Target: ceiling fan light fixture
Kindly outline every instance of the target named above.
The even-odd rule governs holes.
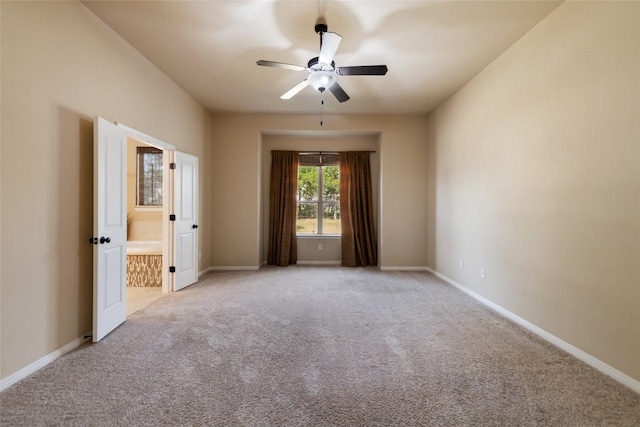
[[[315,71],[309,75],[308,80],[309,84],[315,89],[320,92],[324,92],[324,91],[332,86],[336,81],[336,77],[334,72],[328,71]]]

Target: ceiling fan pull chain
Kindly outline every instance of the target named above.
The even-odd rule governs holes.
[[[322,98],[321,103],[321,111],[320,109],[321,116],[320,125],[323,126],[323,109],[324,101]]]

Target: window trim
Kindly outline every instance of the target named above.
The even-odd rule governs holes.
[[[163,210],[163,206],[158,205],[154,206],[141,205],[138,205],[134,206],[134,211],[137,212],[162,212]]]
[[[306,164],[302,164],[298,166],[298,170],[301,167],[314,167],[318,169],[318,193],[316,201],[297,201],[298,206],[302,203],[315,205],[317,206],[316,215],[316,221],[317,231],[314,233],[302,233],[296,232],[296,236],[305,238],[314,237],[329,237],[338,238],[343,235],[340,233],[323,233],[324,221],[323,213],[325,205],[339,205],[339,200],[326,202],[324,200],[324,174],[322,168],[332,166],[339,166],[339,164],[322,164],[322,154],[320,154],[320,162],[314,165]]]
[[[134,210],[142,212],[153,212],[162,211],[164,202],[165,195],[162,193],[162,204],[156,205],[148,205],[140,204],[141,179],[143,175],[140,169],[144,167],[144,154],[161,154],[163,165],[161,169],[164,175],[164,153],[162,149],[151,146],[136,146],[136,182],[135,203]],[[163,184],[162,188],[164,194],[164,176],[163,179]]]
[[[339,239],[343,236],[340,234],[321,234],[323,235],[308,233],[304,233],[306,234],[297,234],[297,238],[304,239],[309,239],[309,240],[313,239],[322,240],[324,239],[331,240]]]

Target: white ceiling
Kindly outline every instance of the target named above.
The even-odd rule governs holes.
[[[295,113],[317,113],[324,97],[324,113],[362,113],[381,114],[429,112],[471,79],[561,3],[557,1],[429,1],[298,0],[275,1],[218,0],[214,1],[84,1],[88,8],[192,96],[212,111]],[[325,18],[329,31],[341,34],[342,40],[335,58],[336,66],[386,64],[389,70],[386,76],[338,76],[339,83],[352,99],[341,104],[328,92],[321,94],[308,87],[290,100],[280,100],[281,95],[306,78],[307,73],[257,66],[256,61],[261,59],[303,65],[319,53],[319,37],[313,30],[319,17]]]

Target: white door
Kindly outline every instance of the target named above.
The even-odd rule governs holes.
[[[94,233],[92,240],[94,247],[93,320],[93,341],[97,342],[126,320],[126,243],[127,238],[126,209],[126,176],[127,136],[124,130],[100,117],[95,117],[94,122]]]
[[[187,154],[176,151],[174,159],[176,166],[174,173],[174,212],[176,216],[174,226],[174,256],[173,256],[175,271],[173,291],[177,291],[196,282],[198,278],[198,222],[197,218],[198,208],[198,158]]]

